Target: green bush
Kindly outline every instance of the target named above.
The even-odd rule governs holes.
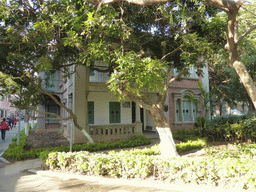
[[[181,129],[173,131],[173,137],[174,139],[179,141],[186,142],[190,140],[192,141],[197,140],[199,136],[195,129]]]
[[[157,180],[163,180],[170,183],[189,184],[197,184],[201,186],[206,185],[219,186],[225,188],[235,187],[237,189],[256,189],[256,183],[255,185],[256,177],[255,173],[256,169],[255,165],[256,145],[236,145],[231,148],[237,148],[236,152],[223,150],[218,150],[215,148],[209,148],[206,150],[208,154],[204,159],[204,157],[189,159],[191,158],[183,158],[179,157],[175,158],[159,158],[159,156],[145,155],[145,149],[141,150],[122,151],[118,152],[112,151],[106,154],[100,153],[77,152],[73,153],[64,153],[58,152],[50,153],[48,158],[45,164],[51,169],[57,169],[77,171],[83,174],[94,175],[99,175],[111,177],[133,178],[142,179],[151,178]],[[157,149],[153,145],[154,150]],[[149,152],[152,149],[147,149]]]
[[[191,150],[192,149],[202,148],[206,146],[207,144],[207,143],[206,139],[202,139],[198,138],[196,141],[192,141],[190,140],[186,142],[181,142],[183,143],[176,144],[176,148],[178,152]]]
[[[196,129],[201,137],[205,137],[208,141],[248,141],[246,140],[256,141],[256,118],[254,115],[250,114],[246,114],[246,115],[239,116],[231,115],[219,116],[211,120],[206,121],[208,122],[203,122],[203,120],[199,118],[197,124],[198,126]]]
[[[32,159],[40,157],[44,160],[45,160],[48,154],[49,153],[53,151],[66,152],[70,151],[70,147],[68,146],[63,146],[50,148],[34,149],[26,150],[26,136],[24,131],[25,130],[21,131],[21,135],[20,144],[17,146],[15,139],[12,142],[9,146],[9,148],[4,152],[4,156],[6,159],[13,160],[17,160]],[[87,151],[92,152],[106,150],[113,149],[128,148],[138,146],[151,144],[150,139],[143,136],[133,136],[131,139],[123,140],[116,142],[106,142],[89,144],[85,143],[86,144],[73,145],[73,151]]]

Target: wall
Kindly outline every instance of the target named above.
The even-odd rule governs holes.
[[[109,124],[109,102],[118,102],[117,98],[113,96],[113,94],[112,93],[104,92],[91,92],[88,97],[88,101],[94,101],[94,124],[97,125],[102,125]],[[122,105],[122,100],[120,105],[121,109],[121,123],[124,124],[132,123],[131,116],[131,105],[130,103],[130,108],[123,108]]]

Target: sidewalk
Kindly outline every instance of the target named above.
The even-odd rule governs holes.
[[[6,136],[4,142],[1,138],[0,141],[0,157],[2,156],[4,152],[9,146],[9,144],[11,144],[13,138],[17,135],[18,131],[18,129],[19,123],[17,123],[16,127],[14,127],[8,131],[6,131]],[[25,122],[21,121],[21,131],[23,127],[23,123]]]

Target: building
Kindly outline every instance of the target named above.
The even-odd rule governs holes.
[[[0,117],[1,119],[6,118],[13,117],[17,115],[17,113],[15,108],[12,104],[11,106],[11,96],[5,95],[6,96],[2,95],[0,97]]]
[[[54,94],[55,98],[68,108],[72,109],[77,116],[78,122],[87,132],[92,137],[95,142],[106,141],[113,141],[131,137],[133,135],[142,135],[145,130],[156,130],[153,120],[145,109],[139,107],[136,103],[127,100],[119,102],[108,89],[106,82],[109,78],[109,73],[105,73],[93,71],[88,68],[80,66],[72,76],[68,79],[64,80],[60,71],[58,71],[51,75],[39,74],[44,79],[50,79],[48,85],[45,83],[43,87]],[[195,82],[202,81],[202,77],[197,77],[194,70],[193,76],[187,78],[179,82],[176,82],[170,86],[168,93],[168,99],[166,100],[165,113],[170,122],[171,128],[175,129],[184,128],[193,128],[196,117],[203,112],[199,106],[203,102],[200,98],[200,89]],[[39,106],[39,111],[42,111],[37,115],[39,116],[38,123],[38,131],[49,131],[62,129],[67,138],[72,138],[74,143],[82,143],[88,141],[79,129],[71,129],[72,126],[71,121],[57,121],[53,119],[44,119],[44,117],[52,118],[52,115],[44,112],[49,112],[57,114],[61,117],[68,117],[69,115],[66,111],[61,109],[55,102],[48,98],[46,103]],[[194,96],[199,102],[198,106],[195,106],[188,96]],[[108,67],[106,63],[98,61],[94,63],[95,66]],[[152,100],[156,97],[156,93],[147,93]],[[170,77],[176,74],[173,72]],[[208,80],[208,75],[206,79]]]
[[[169,88],[168,95],[168,105],[170,109],[166,115],[168,115],[170,126],[173,130],[175,130],[183,128],[188,129],[193,128],[197,117],[199,116],[203,116],[204,112],[203,106],[203,102],[201,94],[201,90],[197,82],[202,82],[202,86],[205,91],[209,93],[209,85],[208,70],[207,66],[202,69],[203,73],[203,76],[198,76],[195,68],[190,68],[190,75],[184,78],[180,81],[176,81],[171,84]],[[170,74],[170,78],[177,75],[177,71],[173,69],[173,73]]]

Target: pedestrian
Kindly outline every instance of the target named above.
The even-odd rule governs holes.
[[[16,127],[17,121],[16,117],[14,117],[14,127]]]
[[[12,117],[11,122],[11,129],[14,125],[14,117]]]
[[[3,118],[3,121],[2,121],[0,126],[1,130],[2,141],[3,140],[5,140],[6,130],[10,131],[9,130],[10,128],[6,122],[6,120],[7,119]]]
[[[12,127],[11,118],[7,118],[6,122],[11,129],[12,129]]]

